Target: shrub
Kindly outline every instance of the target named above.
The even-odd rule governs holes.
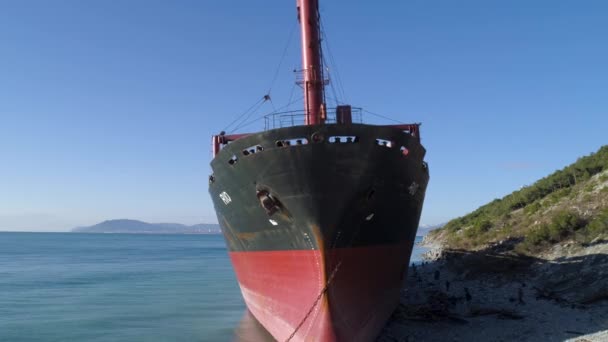
[[[587,225],[586,229],[590,237],[594,238],[602,234],[608,233],[608,209],[606,209],[597,216]]]
[[[549,230],[551,239],[556,242],[559,241],[564,237],[569,235],[578,229],[584,226],[584,221],[576,214],[572,212],[562,211],[553,217],[551,224],[549,226]]]
[[[491,221],[489,219],[485,218],[479,218],[473,222],[473,226],[466,230],[465,235],[470,238],[475,237],[477,238],[477,242],[482,242],[482,240],[478,238],[487,232],[491,229],[493,225]]]
[[[540,226],[530,231],[525,238],[525,243],[532,245],[540,245],[541,243],[549,241],[551,235],[549,225],[545,224],[541,224]]]
[[[528,245],[538,246],[546,242],[558,242],[573,233],[577,230],[584,226],[584,221],[575,213],[567,211],[563,211],[556,214],[552,219],[550,224],[542,224],[538,227],[529,231],[525,238],[524,242]]]
[[[595,186],[595,184],[591,183],[592,184],[587,184],[584,189],[585,192],[592,192],[594,190]]]
[[[524,208],[524,212],[529,215],[531,215],[535,213],[542,207],[539,201],[537,201],[528,205]]]
[[[489,219],[485,218],[475,222],[474,227],[474,229],[482,233],[485,232],[489,231],[492,227],[493,226],[491,221]]]

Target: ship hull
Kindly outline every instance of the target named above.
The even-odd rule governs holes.
[[[383,326],[398,302],[399,294],[410,250],[406,245],[386,245],[382,246],[333,249],[325,255],[316,250],[300,250],[257,252],[232,252],[230,255],[243,296],[250,311],[275,338],[280,341],[293,340],[338,341],[371,341]],[[324,269],[320,266],[323,262],[335,265],[331,279],[327,279],[328,287],[323,280]]]
[[[308,341],[369,341],[377,335],[398,303],[399,293],[406,274],[428,180],[428,170],[423,162],[424,150],[416,138],[395,128],[363,125],[325,125],[291,127],[254,134],[230,143],[211,161],[214,174],[210,181],[210,191],[244,300],[252,314],[277,340]]]

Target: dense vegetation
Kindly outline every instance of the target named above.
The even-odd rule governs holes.
[[[608,233],[608,146],[604,146],[591,155],[580,158],[574,163],[528,186],[487,204],[467,215],[450,221],[439,231],[433,234],[442,234],[448,244],[453,247],[468,248],[476,248],[501,239],[516,237],[524,238],[518,247],[520,251],[533,251],[563,240],[573,238],[580,242],[587,242]]]

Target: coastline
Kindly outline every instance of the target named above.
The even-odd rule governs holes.
[[[523,256],[513,253],[509,243],[498,244],[479,251],[447,250],[437,241],[432,241],[426,235],[419,245],[428,248],[423,263],[410,267],[406,284],[402,292],[401,302],[377,341],[559,341],[591,342],[608,340],[608,241],[587,247],[556,246],[542,256],[537,257]]]

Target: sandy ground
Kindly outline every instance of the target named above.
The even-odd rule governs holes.
[[[402,293],[401,303],[377,341],[572,341],[583,342],[608,341],[608,300],[596,300],[585,305],[564,299],[570,297],[558,295],[548,290],[545,275],[540,271],[552,267],[553,263],[546,263],[522,270],[509,261],[498,259],[489,262],[486,266],[491,271],[471,272],[470,267],[482,265],[492,257],[482,256],[474,260],[473,266],[460,262],[441,260],[431,261],[410,269],[406,286]],[[561,270],[551,269],[561,278],[567,278]],[[586,286],[584,282],[578,286]]]

